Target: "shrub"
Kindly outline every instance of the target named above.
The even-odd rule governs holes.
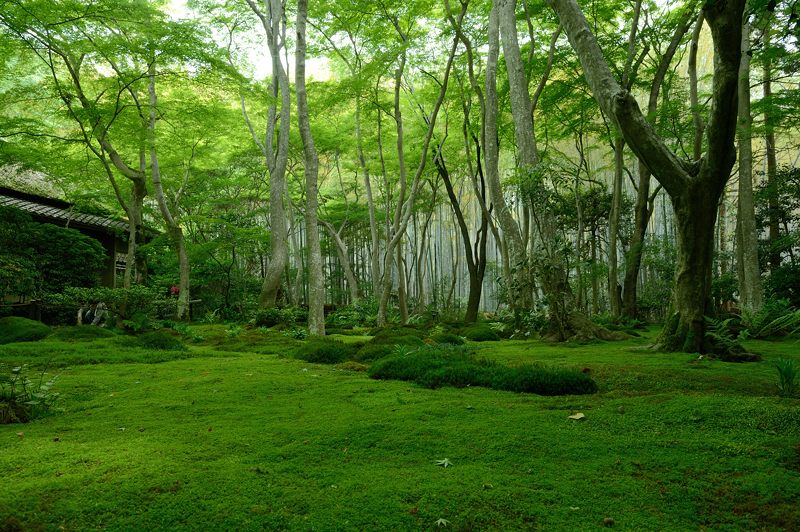
[[[175,314],[177,302],[158,289],[136,285],[129,288],[66,288],[63,293],[51,296],[46,300],[49,307],[75,309],[82,308],[90,308],[94,303],[103,302],[106,306],[112,320],[121,322],[124,327],[133,332],[138,332],[158,328],[157,319]]]
[[[354,357],[355,360],[361,362],[371,362],[379,359],[391,354],[394,346],[383,344],[368,344],[359,349],[356,353]]]
[[[448,333],[440,333],[438,334],[434,334],[431,338],[436,342],[440,344],[459,345],[464,345],[464,339],[456,334]]]
[[[371,329],[368,333],[368,335],[373,336],[375,341],[388,340],[398,337],[409,336],[415,336],[421,339],[424,337],[424,332],[414,328],[400,326],[402,327],[384,327],[382,328],[378,327]]]
[[[294,326],[286,330],[282,333],[285,337],[294,339],[299,340],[305,340],[308,335],[308,331],[306,328]]]
[[[326,326],[330,326],[333,328],[350,329],[360,326],[373,326],[377,318],[377,302],[373,300],[362,300],[347,306],[339,308],[330,313],[326,318]]]
[[[0,344],[41,340],[50,334],[51,329],[43,323],[25,318],[13,317],[0,318]]]
[[[390,355],[374,363],[369,369],[369,377],[377,379],[390,379],[412,381],[429,388],[436,388],[446,385],[459,387],[474,386],[482,386],[500,390],[548,395],[585,394],[597,392],[597,385],[590,376],[576,369],[554,368],[539,366],[506,367],[487,360],[477,359],[468,351],[461,347],[447,347],[440,345],[420,348],[411,352]]]
[[[286,307],[284,308],[274,308],[262,309],[257,312],[255,318],[255,325],[261,327],[273,327],[277,325],[292,325],[307,321],[307,310],[297,307]]]
[[[797,378],[800,373],[800,369],[794,360],[788,359],[780,359],[775,362],[775,367],[778,374],[778,387],[779,395],[786,397],[792,397],[798,392],[798,385]]]
[[[527,365],[513,368],[503,368],[499,371],[494,372],[491,388],[509,391],[531,393],[548,396],[572,394],[591,394],[597,391],[597,384],[588,374],[576,369],[546,367],[538,365]]]
[[[112,337],[116,336],[113,332],[105,328],[87,325],[81,326],[67,326],[57,328],[49,338],[65,341],[78,341],[95,339]]]
[[[172,351],[184,351],[188,349],[179,339],[163,330],[156,331],[150,332],[141,335],[136,338],[136,343],[141,347],[148,349]]]
[[[100,242],[73,229],[50,224],[34,222],[28,214],[15,208],[0,207],[0,264],[4,273],[10,271],[12,276],[0,275],[0,299],[7,294],[25,294],[35,298],[40,298],[48,294],[61,292],[67,286],[82,286],[87,287],[96,285],[99,278],[98,272],[103,267],[106,255]]]
[[[464,329],[463,334],[467,339],[475,342],[492,341],[500,340],[499,336],[488,324],[475,324]]]
[[[295,351],[294,357],[312,363],[335,364],[343,362],[349,359],[355,355],[356,347],[339,341],[322,338],[316,338],[306,342]]]
[[[8,374],[4,367],[0,365],[0,424],[16,423],[17,422],[24,423],[48,414],[52,409],[57,399],[60,394],[50,391],[57,379],[57,375],[45,380],[45,369],[39,375],[38,380],[33,380],[27,376],[27,365],[13,367]]]
[[[800,310],[793,309],[788,299],[768,299],[759,311],[754,313],[744,309],[741,318],[741,325],[746,331],[745,336],[751,338],[766,338],[776,336],[782,336],[794,334],[800,330]]]

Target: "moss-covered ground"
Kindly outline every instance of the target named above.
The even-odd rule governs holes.
[[[552,347],[533,340],[476,343],[481,355],[510,365],[532,362],[587,368],[598,382],[601,392],[587,396],[542,397],[476,388],[427,390],[404,382],[370,380],[365,373],[302,362],[288,357],[297,342],[279,334],[207,326],[192,328],[187,351],[149,351],[122,337],[43,341],[0,346],[0,364],[27,363],[60,374],[61,411],[26,425],[0,425],[0,529],[49,530],[251,530],[274,529],[311,530],[592,530],[608,525],[625,530],[800,530],[800,400],[777,397],[773,362],[779,357],[800,359],[800,344],[793,342],[748,342],[747,347],[764,355],[762,363],[732,364],[685,354],[660,354],[647,351],[648,336],[624,342]],[[586,414],[583,421],[568,419],[576,411]]]

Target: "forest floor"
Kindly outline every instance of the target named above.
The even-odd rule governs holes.
[[[249,529],[382,530],[450,529],[455,530],[584,530],[602,528],[649,530],[800,530],[800,400],[777,397],[773,362],[781,356],[800,360],[799,342],[747,342],[748,349],[765,355],[762,363],[732,364],[685,354],[658,354],[645,349],[653,332],[631,341],[557,347],[532,340],[475,343],[480,355],[511,365],[533,362],[588,368],[601,388],[595,395],[547,397],[474,388],[425,389],[405,382],[370,380],[365,373],[290,359],[293,340],[260,341],[255,333],[232,334],[222,326],[193,327],[199,338],[185,351],[152,351],[106,339],[72,342],[49,340],[0,346],[0,364],[30,363],[32,371],[47,360],[61,377],[57,384],[62,411],[29,424],[0,425],[0,529],[245,530]],[[579,411],[586,415],[582,422],[567,417]]]

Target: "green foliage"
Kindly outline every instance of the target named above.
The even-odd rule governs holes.
[[[299,307],[286,307],[282,308],[272,307],[274,308],[262,309],[257,312],[254,322],[256,326],[263,327],[272,327],[278,325],[292,325],[307,321],[307,310]]]
[[[761,360],[761,355],[746,352],[735,335],[732,330],[732,326],[735,322],[736,318],[728,318],[724,320],[719,320],[709,317],[705,317],[706,328],[705,329],[705,338],[706,348],[709,354],[725,362],[755,362]]]
[[[316,338],[307,341],[304,345],[300,346],[294,353],[294,357],[309,362],[327,364],[337,364],[353,358],[358,347],[352,344],[348,344],[335,340],[320,338]]]
[[[613,316],[610,314],[599,314],[591,316],[592,322],[606,329],[614,331],[622,331],[634,336],[638,336],[640,334],[636,331],[640,331],[645,328],[645,324],[637,319],[626,316]]]
[[[766,338],[793,335],[800,331],[800,310],[794,309],[788,299],[767,299],[758,312],[751,312],[746,309],[742,311],[740,327],[743,331],[742,336],[749,338]]]
[[[498,334],[489,324],[483,323],[478,323],[465,328],[462,332],[463,336],[472,341],[479,342],[500,340],[500,336]]]
[[[36,341],[44,338],[51,333],[51,329],[43,323],[25,318],[12,316],[10,317],[0,318],[0,344],[16,342],[23,342]]]
[[[87,325],[80,326],[66,326],[56,328],[50,339],[70,342],[89,340],[93,339],[115,337],[114,333],[108,329],[102,327]]]
[[[458,387],[481,386],[501,390],[548,395],[589,394],[597,392],[597,386],[590,376],[578,370],[530,365],[515,367],[504,366],[484,359],[478,359],[470,352],[462,347],[438,345],[424,347],[403,353],[399,353],[380,359],[371,366],[368,372],[371,378],[411,381],[429,388],[437,388],[445,385]]]
[[[777,300],[787,300],[792,307],[800,308],[800,264],[787,263],[773,270],[767,278],[764,284],[765,291],[769,298]]]
[[[31,299],[40,298],[48,294],[57,293],[69,286],[90,287],[97,284],[99,270],[104,266],[105,252],[100,242],[73,229],[33,222],[28,214],[9,207],[0,207],[0,273],[0,299],[6,295],[23,295]]]
[[[5,365],[0,365],[0,424],[23,423],[45,416],[52,410],[59,394],[51,390],[57,379],[57,375],[45,380],[46,369],[41,371],[36,380],[29,378],[27,365],[12,367],[9,372]]]
[[[326,318],[326,325],[334,328],[351,329],[355,327],[365,327],[374,326],[377,318],[377,302],[373,300],[362,300],[347,306],[338,308],[329,314]]]
[[[305,340],[308,335],[308,329],[304,327],[295,327],[297,326],[289,328],[281,333],[286,337],[298,340]]]
[[[136,343],[143,348],[164,351],[186,351],[187,347],[177,338],[165,330],[158,330],[142,334],[136,337]]]
[[[439,333],[431,336],[431,339],[440,344],[459,345],[464,345],[464,339],[460,336],[450,333]]]
[[[800,374],[800,367],[794,359],[788,359],[780,358],[774,363],[778,376],[778,381],[777,385],[779,393],[782,397],[794,397],[797,393],[800,382],[798,382],[798,374]]]
[[[167,296],[159,289],[139,285],[135,285],[130,288],[67,288],[60,294],[51,295],[46,302],[49,308],[72,309],[89,308],[100,302],[105,304],[110,315],[112,321],[120,324],[125,328],[133,332],[138,332],[159,328],[158,319],[174,315],[176,308],[176,300]]]

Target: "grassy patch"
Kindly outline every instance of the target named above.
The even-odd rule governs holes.
[[[23,426],[0,426],[0,471],[0,527],[12,522],[24,529],[342,529],[387,530],[434,529],[438,519],[446,519],[453,530],[588,530],[600,528],[606,516],[615,519],[614,529],[633,530],[793,530],[800,525],[797,503],[800,498],[800,400],[778,397],[774,361],[780,358],[800,360],[796,342],[747,342],[747,349],[761,353],[765,360],[746,365],[646,351],[647,338],[570,347],[546,345],[536,341],[485,342],[477,346],[478,356],[508,368],[538,363],[554,367],[586,367],[601,389],[594,395],[550,397],[503,392],[477,387],[427,389],[399,381],[374,381],[352,364],[323,365],[240,350],[234,354],[212,345],[211,332],[225,334],[225,326],[216,326],[186,352],[154,351],[115,344],[115,338],[78,342],[48,340],[0,347],[0,363],[15,358],[33,363],[56,351],[63,361],[96,356],[100,364],[62,367],[58,384],[63,412]],[[166,360],[157,366],[139,364],[152,355],[192,358]],[[242,331],[247,349],[259,349],[254,332]],[[274,352],[287,352],[287,346],[277,337]],[[586,414],[584,422],[568,419],[575,411]],[[234,345],[235,338],[222,338],[219,344]],[[436,465],[447,457],[450,467]]]

